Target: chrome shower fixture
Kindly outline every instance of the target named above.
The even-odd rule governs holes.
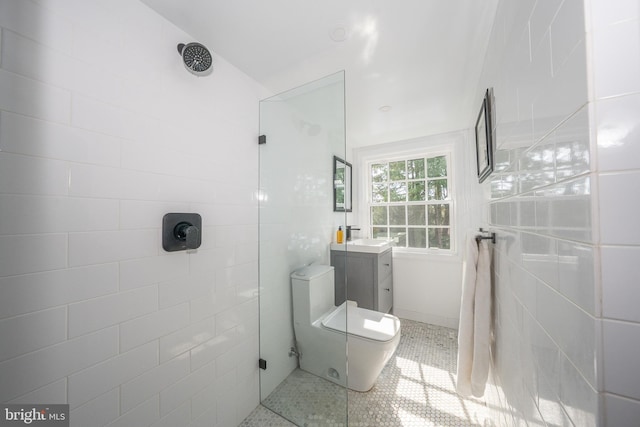
[[[178,51],[182,57],[185,68],[194,75],[199,76],[204,76],[209,75],[213,71],[212,62],[212,56],[208,49],[200,43],[193,42],[187,44],[181,43],[177,45]]]

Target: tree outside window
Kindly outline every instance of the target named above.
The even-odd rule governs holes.
[[[371,231],[372,238],[394,239],[396,247],[423,249],[451,250],[451,237],[452,233],[451,214],[452,201],[450,191],[450,154],[432,155],[412,156],[401,160],[377,161],[369,165],[370,201],[369,207]]]

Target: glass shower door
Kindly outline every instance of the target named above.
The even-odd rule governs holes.
[[[311,356],[299,353],[294,325],[291,273],[310,264],[329,264],[329,248],[338,226],[346,223],[345,212],[338,213],[333,211],[333,156],[345,159],[345,116],[344,73],[340,72],[264,100],[260,102],[260,132],[265,138],[259,149],[259,215],[260,353],[264,369],[260,369],[260,398],[263,405],[298,425],[346,425],[347,411],[346,372],[346,334],[332,336],[334,349],[325,356],[338,364],[343,375],[327,370],[325,374],[317,375],[300,369],[299,359]],[[319,333],[313,339],[327,339]]]

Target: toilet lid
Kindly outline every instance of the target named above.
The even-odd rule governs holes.
[[[396,316],[362,308],[355,306],[349,305],[348,310],[346,301],[323,319],[322,324],[325,327],[340,332],[358,336],[373,340],[385,342],[394,338],[400,329],[400,321]]]

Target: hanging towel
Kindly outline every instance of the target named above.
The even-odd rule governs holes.
[[[467,240],[465,259],[463,265],[463,284],[458,335],[458,354],[456,390],[461,395],[467,397],[472,395],[478,397],[483,396],[488,375],[490,361],[491,289],[491,275],[490,270],[491,258],[488,240],[481,240],[479,244],[473,235],[469,234]]]

